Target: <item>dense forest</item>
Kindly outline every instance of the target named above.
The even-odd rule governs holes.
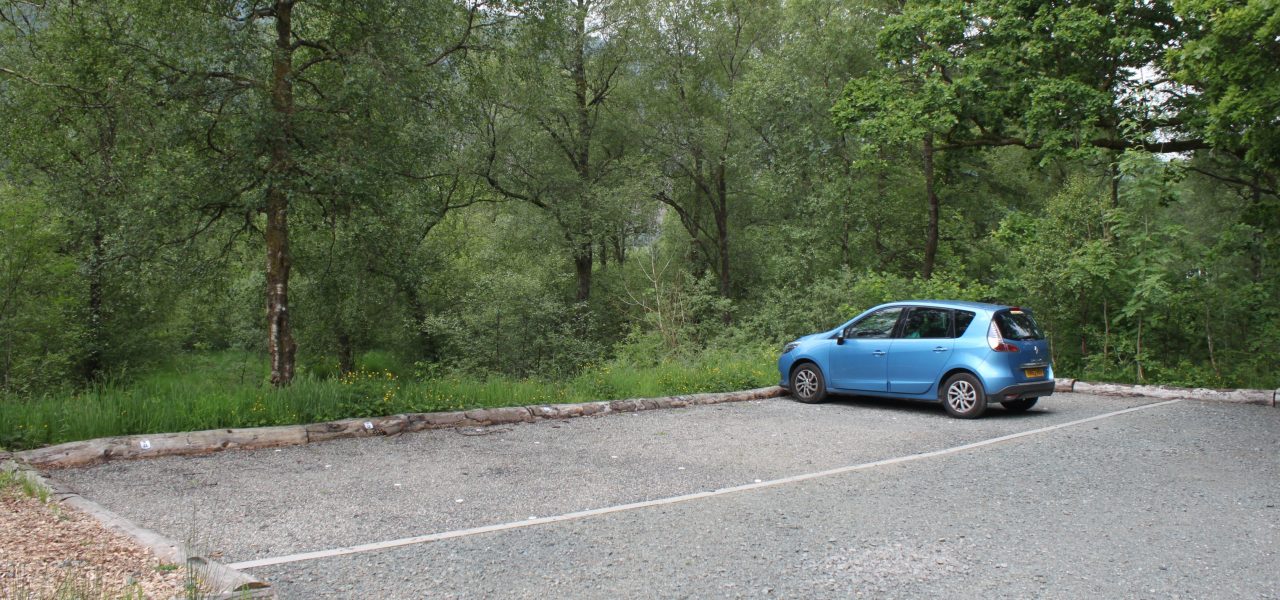
[[[1275,0],[934,0],[895,2],[876,0],[111,0],[2,0],[0,18],[0,403],[117,384],[187,357],[232,352],[254,355],[263,387],[358,374],[365,360],[400,365],[417,377],[570,378],[605,363],[679,363],[718,349],[757,349],[767,372],[769,352],[798,335],[828,328],[879,302],[920,296],[986,300],[1031,307],[1051,338],[1057,374],[1104,381],[1280,388],[1280,3]]]

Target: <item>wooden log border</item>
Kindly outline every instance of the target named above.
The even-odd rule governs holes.
[[[675,408],[773,398],[788,394],[783,388],[774,386],[743,391],[593,402],[577,404],[556,404],[493,408],[435,413],[412,413],[378,417],[348,419],[304,425],[210,430],[193,432],[132,435],[73,442],[8,454],[0,453],[0,460],[9,457],[42,469],[54,469],[88,466],[113,460],[208,454],[233,449],[257,449],[297,445],[343,438],[393,435],[435,429],[484,426],[670,408]],[[1107,396],[1202,400],[1274,406],[1280,398],[1280,390],[1180,388],[1163,386],[1093,383],[1064,378],[1054,380],[1057,393],[1079,393]]]
[[[88,466],[113,460],[208,454],[233,449],[257,449],[296,445],[343,438],[381,436],[444,428],[474,427],[657,409],[674,408],[772,398],[785,395],[786,391],[780,386],[734,392],[592,402],[579,404],[557,404],[479,409],[438,413],[414,413],[377,417],[348,419],[305,425],[209,430],[192,432],[131,435],[72,442],[14,453],[12,457],[42,470]]]
[[[0,470],[17,473],[45,489],[49,494],[50,499],[84,512],[108,529],[127,536],[148,549],[160,560],[172,564],[181,564],[194,571],[203,589],[201,597],[211,600],[252,599],[273,599],[277,597],[269,584],[252,576],[202,556],[189,554],[183,544],[149,529],[144,528],[92,501],[86,499],[64,484],[41,474],[30,467],[17,461],[0,456]]]
[[[1161,386],[1103,383],[1074,382],[1072,389],[1075,393],[1110,396],[1135,397],[1147,397],[1165,400],[1174,399],[1182,399],[1258,405],[1276,407],[1280,390],[1234,389],[1185,388]]]

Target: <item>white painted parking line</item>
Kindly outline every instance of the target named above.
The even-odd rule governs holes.
[[[1157,403],[1143,405],[1068,422],[933,451],[909,455],[761,482],[684,495],[568,513],[560,515],[530,519],[346,547],[231,563],[226,566],[234,569],[247,569],[375,551],[541,525],[583,519],[608,514],[685,502],[795,483],[825,477],[948,455],[1101,420],[1129,413],[1183,402],[1176,399]]]

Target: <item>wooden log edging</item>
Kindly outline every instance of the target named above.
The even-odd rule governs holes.
[[[1166,400],[1180,399],[1247,404],[1275,407],[1280,399],[1280,390],[1236,389],[1185,388],[1165,386],[1083,382],[1071,379],[1055,379],[1055,392],[1071,392],[1107,396],[1132,397],[1146,397]]]
[[[81,496],[68,486],[38,472],[27,465],[12,459],[0,460],[0,470],[18,473],[45,489],[49,494],[50,499],[88,514],[109,530],[125,535],[149,550],[160,560],[167,563],[184,565],[197,573],[196,577],[202,587],[202,597],[210,600],[251,599],[273,599],[277,597],[270,585],[259,579],[202,556],[190,554],[183,544],[149,529],[144,528],[92,501]]]
[[[674,408],[772,398],[787,394],[781,387],[773,386],[743,391],[593,402],[578,404],[557,404],[478,409],[438,413],[414,413],[377,417],[348,419],[304,425],[206,430],[194,432],[131,435],[72,442],[14,453],[15,459],[41,469],[54,469],[88,466],[113,460],[208,454],[233,449],[257,449],[297,445],[343,438],[381,436],[443,428],[474,427],[657,409]]]
[[[1182,388],[1166,386],[1139,385],[1077,382],[1074,387],[1074,392],[1101,395],[1124,396],[1138,396],[1162,399],[1183,399],[1248,404],[1276,407],[1276,390],[1236,389]]]

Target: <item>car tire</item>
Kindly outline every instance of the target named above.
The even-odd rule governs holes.
[[[819,403],[825,400],[827,393],[823,376],[819,368],[813,363],[804,363],[793,370],[790,379],[790,389],[792,397],[799,402],[811,404]]]
[[[1025,412],[1034,406],[1037,402],[1039,398],[1025,398],[1027,399],[1022,399],[1007,401],[1001,403],[1008,412],[1017,413]]]
[[[966,373],[957,373],[946,380],[940,391],[939,398],[948,414],[954,418],[970,419],[977,418],[985,412],[987,405],[987,398],[981,382],[973,375]]]

